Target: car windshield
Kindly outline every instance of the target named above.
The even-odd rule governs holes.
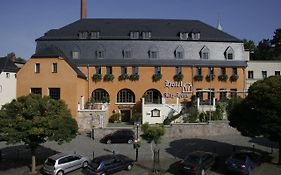
[[[184,161],[187,162],[195,164],[198,164],[200,162],[200,158],[198,156],[192,155],[190,155],[186,157]]]
[[[48,158],[45,162],[45,164],[50,166],[54,166],[56,161],[52,159]]]

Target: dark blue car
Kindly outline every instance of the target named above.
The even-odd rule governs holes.
[[[241,150],[234,153],[227,159],[226,164],[227,168],[230,173],[233,173],[245,175],[250,175],[255,167],[261,164],[261,156],[259,153],[247,150]]]

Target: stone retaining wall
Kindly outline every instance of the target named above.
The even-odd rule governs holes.
[[[187,138],[198,137],[207,136],[222,135],[235,134],[239,134],[239,133],[236,129],[229,126],[228,122],[226,121],[220,121],[218,122],[214,122],[198,124],[174,124],[171,126],[165,126],[165,133],[164,137],[175,138],[184,138],[189,137]],[[125,129],[123,128],[132,129],[136,134],[136,127],[131,125],[126,126],[128,127],[116,127],[98,128],[94,128],[94,137],[97,138],[101,138],[105,135],[113,132],[119,129]],[[142,134],[140,127],[139,129],[139,133]],[[90,132],[90,130],[87,131]]]

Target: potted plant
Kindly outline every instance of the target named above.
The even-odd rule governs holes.
[[[114,75],[112,74],[105,74],[103,80],[106,81],[112,81],[114,79]]]
[[[215,75],[214,74],[210,74],[206,76],[206,80],[209,82],[214,80]]]
[[[183,74],[179,73],[180,74],[175,74],[173,78],[175,81],[182,81],[183,79]]]
[[[119,81],[125,80],[129,78],[128,74],[121,74],[118,78]]]
[[[195,81],[202,81],[203,80],[203,76],[201,75],[195,75],[194,78]]]
[[[93,77],[93,81],[101,81],[102,77],[102,75],[100,74],[94,74]]]
[[[228,77],[226,74],[222,74],[218,76],[218,80],[221,81],[227,81]]]
[[[230,81],[233,82],[238,80],[239,76],[236,74],[234,74],[230,76]]]
[[[156,73],[158,74],[153,74],[152,79],[154,82],[158,81],[162,78],[162,74],[160,73]]]
[[[139,74],[133,74],[129,76],[129,78],[132,82],[133,81],[139,80]]]

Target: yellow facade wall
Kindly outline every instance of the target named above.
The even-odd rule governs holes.
[[[42,96],[49,96],[49,88],[60,88],[60,98],[65,101],[69,108],[73,117],[77,116],[77,107],[80,96],[83,96],[85,93],[85,88],[86,80],[79,78],[77,78],[77,74],[63,58],[30,58],[27,62],[17,74],[17,97],[27,95],[31,92],[31,88],[42,88]],[[52,73],[52,64],[57,62],[57,73]],[[36,62],[40,64],[40,73],[35,73],[35,66]]]

